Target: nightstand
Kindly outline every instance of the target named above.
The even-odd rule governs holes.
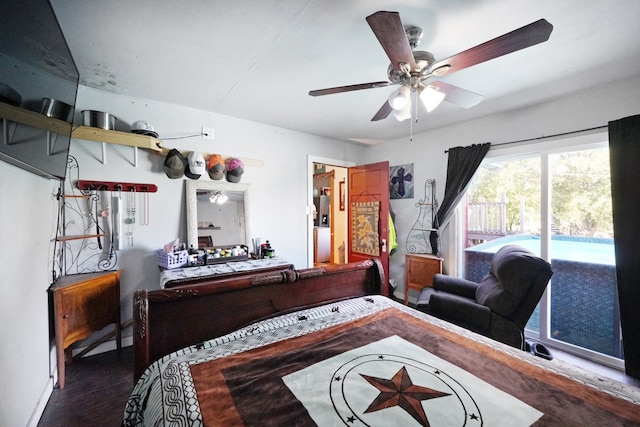
[[[70,345],[79,340],[86,338],[92,333],[100,330],[111,323],[115,324],[116,343],[119,351],[121,347],[120,303],[120,271],[111,271],[107,272],[92,273],[62,276],[49,288],[53,295],[58,377],[59,388],[63,389],[65,385],[65,354],[71,363],[72,357]]]
[[[408,297],[410,289],[420,291],[425,287],[431,287],[433,282],[434,275],[438,273],[442,273],[442,259],[436,255],[428,254],[406,254],[405,275],[404,304],[408,306]]]

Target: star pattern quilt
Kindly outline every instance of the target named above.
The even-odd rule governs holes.
[[[256,323],[233,333],[168,355],[151,365],[137,383],[125,409],[124,425],[255,426],[307,425],[368,426],[434,426],[635,425],[640,422],[640,389],[594,376],[560,361],[547,361],[464,330],[380,296],[368,296],[301,311]]]

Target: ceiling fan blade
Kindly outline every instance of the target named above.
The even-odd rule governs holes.
[[[385,102],[371,120],[372,121],[378,121],[387,118],[389,115],[393,110],[393,109],[387,100]]]
[[[553,25],[544,19],[541,19],[530,24],[469,49],[436,63],[432,67],[432,73],[437,76],[444,76],[471,66],[532,46],[547,41],[553,29]]]
[[[395,70],[399,72],[407,72],[402,69],[401,63],[408,64],[410,71],[416,70],[416,65],[412,49],[410,45],[398,12],[378,11],[366,18],[367,21],[390,60]]]
[[[378,81],[380,82],[375,82],[359,84],[328,88],[324,89],[314,90],[309,91],[309,95],[314,96],[319,96],[333,94],[372,88],[385,87],[390,85],[394,83],[386,81]]]
[[[429,86],[434,86],[441,92],[445,93],[445,100],[466,109],[473,107],[483,100],[483,96],[459,87],[441,81],[429,82]]]

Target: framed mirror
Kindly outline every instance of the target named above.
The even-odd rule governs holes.
[[[211,181],[187,180],[186,185],[187,241],[188,247],[229,247],[237,245],[245,245],[250,247],[251,237],[249,215],[249,184]]]

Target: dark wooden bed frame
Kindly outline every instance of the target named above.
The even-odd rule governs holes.
[[[297,270],[292,269],[278,272],[252,274],[236,277],[226,277],[216,281],[160,290],[137,290],[134,295],[134,377],[136,381],[151,363],[169,353],[234,331],[253,322],[280,314],[349,298],[374,294],[388,295],[388,287],[381,264],[374,259],[361,262]]]

